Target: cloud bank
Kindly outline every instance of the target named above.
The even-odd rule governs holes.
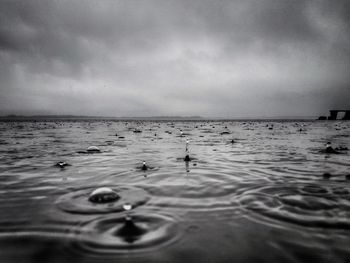
[[[346,0],[312,0],[304,1],[280,0],[217,1],[201,0],[174,0],[126,1],[116,0],[94,1],[78,1],[2,0],[0,4],[0,114],[63,114],[117,116],[195,115],[213,117],[306,116],[324,114],[331,108],[350,108],[350,77],[348,73],[350,66],[350,2]]]

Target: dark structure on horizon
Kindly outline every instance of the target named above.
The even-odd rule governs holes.
[[[338,114],[340,112],[344,112],[345,114],[341,120],[350,120],[350,110],[330,110],[330,116],[326,117],[327,116],[321,116],[317,119],[322,120],[337,120]]]

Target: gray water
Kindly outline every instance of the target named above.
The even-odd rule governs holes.
[[[345,150],[340,154],[328,154],[320,152],[329,140],[334,147],[350,147],[350,122],[284,121],[169,122],[105,121],[47,121],[27,122],[0,122],[0,262],[239,262],[350,262],[350,171],[349,152]],[[100,204],[92,203],[88,200],[90,193],[98,187],[110,187],[119,194],[120,199],[114,202]],[[129,239],[115,234],[124,226],[127,214],[137,226],[145,230],[142,235]],[[187,138],[189,143],[190,162],[183,162]],[[101,153],[87,153],[86,148],[93,145],[101,148]],[[146,172],[139,169],[145,159],[150,168]],[[71,164],[63,168],[54,166],[59,160]],[[131,204],[133,208],[129,213],[122,208],[125,203]],[[142,133],[133,133],[138,128]]]

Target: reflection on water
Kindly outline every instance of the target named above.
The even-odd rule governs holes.
[[[85,121],[31,122],[0,122],[0,209],[0,262],[210,262],[345,262],[350,259],[350,177],[349,146],[350,122],[265,122],[261,121],[249,122],[221,121],[209,122],[141,122]],[[104,202],[91,202],[88,197],[97,189],[107,187],[118,197]],[[321,153],[328,141],[335,147],[345,149],[339,154]],[[129,212],[124,210],[126,206],[133,209]],[[187,153],[191,161],[184,161]]]

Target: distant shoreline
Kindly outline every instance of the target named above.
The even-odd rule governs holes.
[[[312,121],[318,119],[314,116],[302,117],[256,117],[257,118],[251,117],[249,118],[247,117],[227,118],[215,117],[187,116],[161,116],[139,117],[116,117],[94,116],[88,116],[66,115],[27,115],[29,116],[21,115],[8,115],[4,116],[0,116],[0,121],[80,121],[144,121]]]

